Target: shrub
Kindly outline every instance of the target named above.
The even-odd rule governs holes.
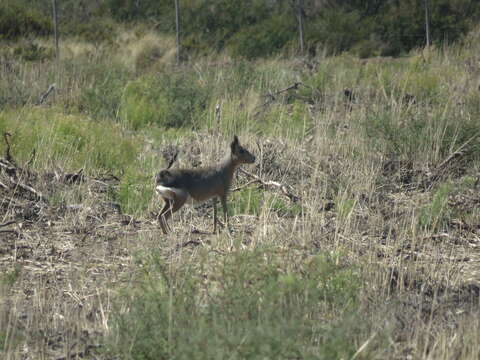
[[[205,109],[209,95],[209,89],[200,85],[194,74],[190,73],[185,74],[176,72],[170,73],[165,72],[152,76],[144,76],[135,81],[129,83],[125,91],[124,99],[122,105],[122,121],[135,130],[154,124],[161,127],[173,127],[177,128],[186,127],[194,127],[198,126],[197,116]]]
[[[53,58],[55,54],[53,49],[48,49],[44,47],[33,42],[29,42],[29,43],[17,45],[13,51],[13,56],[19,58],[24,61],[41,61]]]
[[[84,75],[87,79],[87,83],[82,89],[78,105],[79,109],[83,112],[94,118],[101,119],[117,119],[123,94],[130,75],[126,68],[114,63],[107,64],[102,61],[97,63],[90,63],[86,66]]]
[[[274,16],[259,23],[240,30],[226,42],[227,51],[234,57],[242,57],[250,59],[269,56],[279,52],[292,38],[295,34],[295,21],[294,17],[289,14]]]
[[[309,47],[315,47],[319,45],[328,49],[330,53],[342,52],[348,50],[363,39],[368,38],[370,30],[367,25],[366,21],[362,19],[359,13],[355,11],[347,12],[341,9],[334,8],[330,9],[327,8],[322,14],[311,21],[306,28],[306,40]]]
[[[34,8],[19,4],[14,0],[3,0],[0,4],[0,39],[8,39],[10,40],[29,35],[44,36],[50,34],[52,31],[52,25],[50,19]]]

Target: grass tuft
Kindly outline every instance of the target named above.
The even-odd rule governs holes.
[[[283,262],[275,248],[258,248],[251,251],[235,251],[226,257],[214,258],[205,253],[203,259],[195,266],[186,264],[178,268],[163,261],[158,253],[152,253],[140,259],[143,272],[135,281],[136,285],[126,290],[128,299],[127,311],[115,318],[111,344],[117,353],[126,359],[190,358],[221,359],[226,357],[240,359],[256,357],[269,358],[314,357],[327,358],[351,357],[355,351],[352,340],[356,335],[350,327],[352,315],[358,306],[359,280],[355,270],[341,265],[341,256],[321,256],[293,263]],[[208,282],[205,282],[204,271],[208,271]],[[330,320],[334,314],[338,318],[334,322]],[[214,266],[214,271],[209,271],[210,266]]]

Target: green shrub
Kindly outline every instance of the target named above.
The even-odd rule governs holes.
[[[315,18],[307,25],[306,32],[306,40],[309,47],[321,46],[328,49],[330,53],[336,53],[348,50],[362,40],[368,38],[369,29],[359,13],[355,11],[346,12],[340,8],[327,8],[319,16]]]
[[[243,96],[248,89],[257,86],[258,82],[258,74],[257,67],[253,62],[242,60],[237,60],[228,72],[224,74],[217,88],[220,96],[224,94],[228,94],[231,96],[235,94]]]
[[[263,197],[263,192],[257,189],[249,188],[238,192],[234,192],[232,195],[232,198],[229,204],[232,209],[229,213],[230,215],[235,214],[246,214],[259,215],[262,203]]]
[[[264,21],[240,30],[226,42],[226,49],[233,57],[242,57],[248,59],[270,56],[279,52],[292,38],[296,33],[291,30],[295,28],[294,17],[289,14],[281,16],[274,16]]]
[[[96,44],[101,43],[108,44],[112,45],[116,34],[117,26],[113,23],[107,20],[97,19],[94,21],[84,22],[80,23],[74,27],[71,25],[69,31],[72,34],[78,36],[86,41]]]
[[[173,127],[177,128],[186,127],[198,127],[201,120],[198,120],[199,115],[203,112],[206,107],[209,96],[209,89],[200,85],[196,75],[190,72],[185,74],[175,72],[171,73],[160,73],[155,76],[148,75],[129,83],[125,91],[121,112],[123,122],[133,129],[140,129],[148,126],[155,125],[161,127]]]
[[[98,64],[88,63],[85,67],[85,72],[83,75],[86,79],[86,83],[82,90],[77,106],[79,110],[96,119],[117,119],[119,112],[123,94],[127,83],[131,75],[127,69],[119,64],[99,62]]]
[[[15,0],[3,0],[0,4],[0,40],[5,39],[12,40],[20,37],[33,35],[40,36],[51,34],[52,29],[51,19],[35,9],[34,7],[19,3]]]
[[[370,113],[364,123],[366,134],[374,144],[384,148],[386,153],[392,153],[403,154],[412,157],[420,150],[420,145],[428,141],[425,137],[428,127],[428,125],[424,118],[418,117],[411,119],[406,126],[396,121],[397,119],[393,114],[385,112]]]
[[[422,47],[426,44],[425,33],[425,26],[424,3],[414,0],[406,0],[399,2],[393,2],[381,8],[381,16],[378,16],[375,32],[380,35],[383,42],[387,45],[384,49],[382,55],[393,56],[399,55],[417,47]],[[471,28],[472,20],[476,22],[480,13],[480,3],[467,0],[434,0],[429,2],[431,41],[438,44],[451,42],[457,40]]]
[[[11,288],[19,278],[21,274],[21,269],[22,271],[21,265],[17,264],[18,265],[15,265],[13,269],[10,270],[5,272],[1,275],[0,276],[0,289],[2,286],[6,286],[7,288]]]
[[[42,46],[32,42],[24,44],[20,44],[14,47],[13,52],[13,56],[19,58],[24,61],[41,61],[51,59],[55,56],[54,50],[52,48],[48,49]]]
[[[256,188],[248,188],[241,191],[232,193],[232,200],[228,202],[231,209],[229,214],[249,214],[257,216],[261,215],[262,208],[267,211],[271,211],[275,213],[279,216],[287,217],[288,216],[295,216],[301,214],[302,209],[300,205],[291,202],[276,194],[273,194],[264,190]]]
[[[388,111],[368,114],[363,124],[367,138],[371,141],[373,146],[377,147],[388,154],[394,153],[407,159],[417,160],[433,154],[434,158],[429,160],[438,162],[442,161],[454,152],[461,148],[463,153],[462,161],[466,162],[480,155],[480,147],[477,141],[470,141],[480,133],[480,128],[476,121],[469,119],[459,119],[447,109],[439,108],[432,114],[419,112],[414,116],[409,116],[405,122],[404,117],[408,116],[403,112],[396,115]]]

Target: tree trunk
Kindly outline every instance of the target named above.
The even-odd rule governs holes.
[[[299,39],[300,51],[302,55],[304,52],[304,17],[303,0],[297,0],[297,13],[299,33]]]
[[[429,17],[429,13],[428,0],[424,0],[425,16],[425,22],[426,40],[426,44],[427,48],[430,47],[430,36]]]
[[[179,0],[175,0],[175,8],[176,28],[176,62],[178,66],[180,62],[180,35],[179,10]]]
[[[58,22],[57,1],[58,0],[52,0],[53,16],[54,31],[55,49],[56,61],[58,67],[58,65],[60,57],[59,47],[59,43]]]

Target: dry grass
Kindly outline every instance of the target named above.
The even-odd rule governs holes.
[[[202,277],[202,288],[211,298],[200,292],[190,314],[170,313],[180,320],[183,315],[195,322],[197,311],[213,303],[225,285],[225,265],[243,255],[265,251],[264,260],[282,274],[306,278],[316,257],[331,255],[339,269],[349,270],[359,289],[340,284],[330,303],[305,303],[317,311],[318,323],[339,330],[332,338],[298,342],[296,352],[312,358],[477,359],[480,352],[480,274],[478,168],[478,126],[470,120],[478,115],[478,96],[469,61],[477,56],[467,48],[458,55],[458,48],[432,54],[425,64],[420,55],[409,60],[365,63],[346,57],[323,59],[319,64],[296,61],[266,61],[253,64],[262,77],[242,85],[239,81],[251,72],[231,64],[213,64],[209,61],[191,64],[201,86],[213,88],[213,96],[202,115],[205,121],[198,131],[183,130],[182,138],[158,128],[133,132],[124,126],[114,137],[138,144],[135,166],[117,165],[126,171],[116,180],[92,169],[82,184],[67,184],[61,175],[76,169],[57,169],[57,178],[51,161],[38,162],[21,180],[50,196],[46,204],[11,186],[6,171],[0,171],[1,222],[12,220],[16,222],[1,229],[0,264],[3,272],[0,299],[0,350],[5,359],[136,358],[124,348],[126,339],[117,330],[115,319],[136,312],[135,304],[144,302],[150,288],[138,286],[143,283],[160,284],[162,276],[151,263],[157,261],[168,266],[167,276],[180,290],[187,280]],[[197,166],[221,159],[232,133],[238,131],[241,142],[257,156],[258,162],[248,170],[264,179],[283,183],[302,200],[296,204],[274,188],[247,187],[230,195],[233,233],[210,234],[213,216],[210,204],[186,208],[174,216],[172,233],[164,237],[150,212],[159,208],[158,199],[149,196],[145,210],[120,214],[116,204],[122,195],[136,207],[135,179],[141,176],[148,180],[162,164],[161,150],[171,144],[181,149],[179,166]],[[187,358],[180,342],[167,334],[164,345],[170,357]],[[298,79],[305,83],[299,90],[282,95],[266,105],[264,95],[289,86]],[[20,145],[21,130],[12,154],[24,165],[30,153]],[[354,292],[357,300],[348,308],[339,299],[345,290]],[[232,358],[242,358],[242,341],[233,340]],[[9,130],[14,114],[5,112],[0,129]],[[214,108],[221,103],[220,129],[216,130]],[[94,163],[80,150],[64,156],[86,156],[85,165]],[[246,184],[250,179],[239,172],[236,185]],[[345,87],[356,93],[352,103],[344,94]],[[260,280],[253,276],[245,287],[245,293]],[[253,357],[273,355],[261,349]],[[77,95],[66,95],[68,102],[76,103]],[[82,137],[96,128],[85,127]],[[327,343],[331,353],[322,352]],[[117,126],[105,120],[105,126]]]

